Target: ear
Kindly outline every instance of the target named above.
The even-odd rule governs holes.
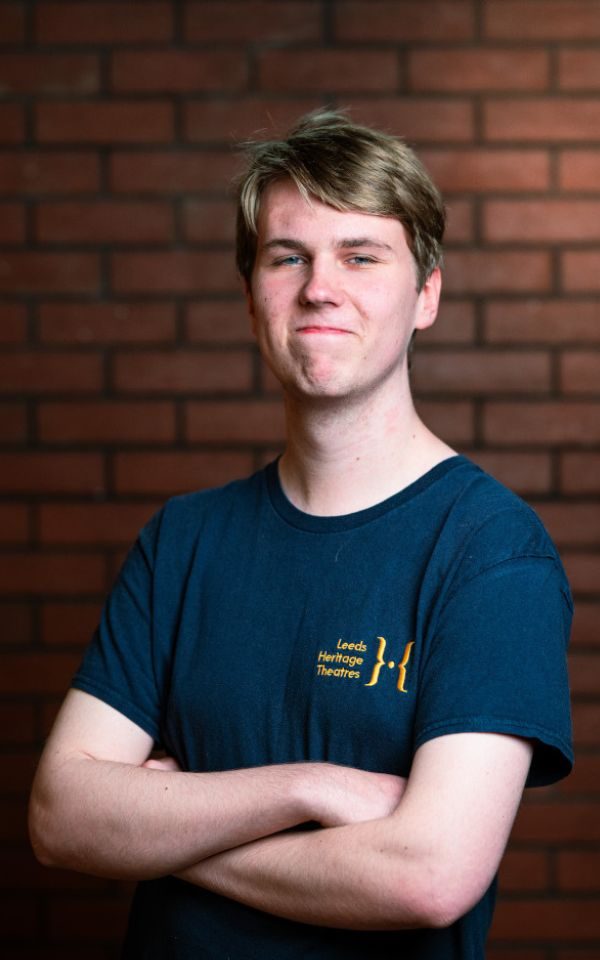
[[[419,294],[417,310],[417,316],[415,324],[415,329],[425,329],[431,326],[434,322],[437,316],[442,284],[441,269],[438,267],[431,272]]]

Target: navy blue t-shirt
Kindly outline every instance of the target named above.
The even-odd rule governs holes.
[[[128,556],[73,685],[109,703],[149,733],[188,771],[213,771],[297,761],[325,761],[408,776],[416,748],[434,737],[464,731],[499,732],[533,739],[534,752],[528,785],[547,784],[569,773],[572,761],[566,653],[572,608],[568,585],[557,552],[536,515],[518,498],[462,456],[448,458],[404,490],[375,506],[347,516],[315,517],[293,507],[280,487],[276,462],[253,476],[219,488],[172,499],[146,526]],[[134,901],[125,953],[126,958],[193,958],[248,960],[400,958],[408,960],[482,960],[493,906],[493,887],[473,910],[448,929],[387,932],[346,932],[281,920],[170,877],[140,883]]]

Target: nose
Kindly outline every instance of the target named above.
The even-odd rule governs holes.
[[[336,263],[327,260],[315,258],[310,264],[300,294],[300,298],[303,305],[310,306],[339,305],[343,298],[341,279]]]

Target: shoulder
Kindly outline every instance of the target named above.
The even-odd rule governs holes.
[[[210,488],[172,497],[154,514],[140,532],[139,542],[152,552],[174,549],[180,555],[186,553],[201,538],[217,535],[217,530],[227,523],[233,512],[248,513],[252,511],[264,488],[264,470],[247,477],[232,481],[220,487]]]
[[[497,565],[513,561],[547,561],[554,567],[566,586],[566,579],[556,547],[541,520],[532,508],[517,495],[465,457],[453,472],[454,493],[448,510],[438,546],[452,561],[463,582]]]

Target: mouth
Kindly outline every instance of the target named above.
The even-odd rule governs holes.
[[[351,331],[346,329],[333,326],[323,325],[320,326],[310,325],[298,327],[296,332],[302,335],[346,335],[351,334]]]

